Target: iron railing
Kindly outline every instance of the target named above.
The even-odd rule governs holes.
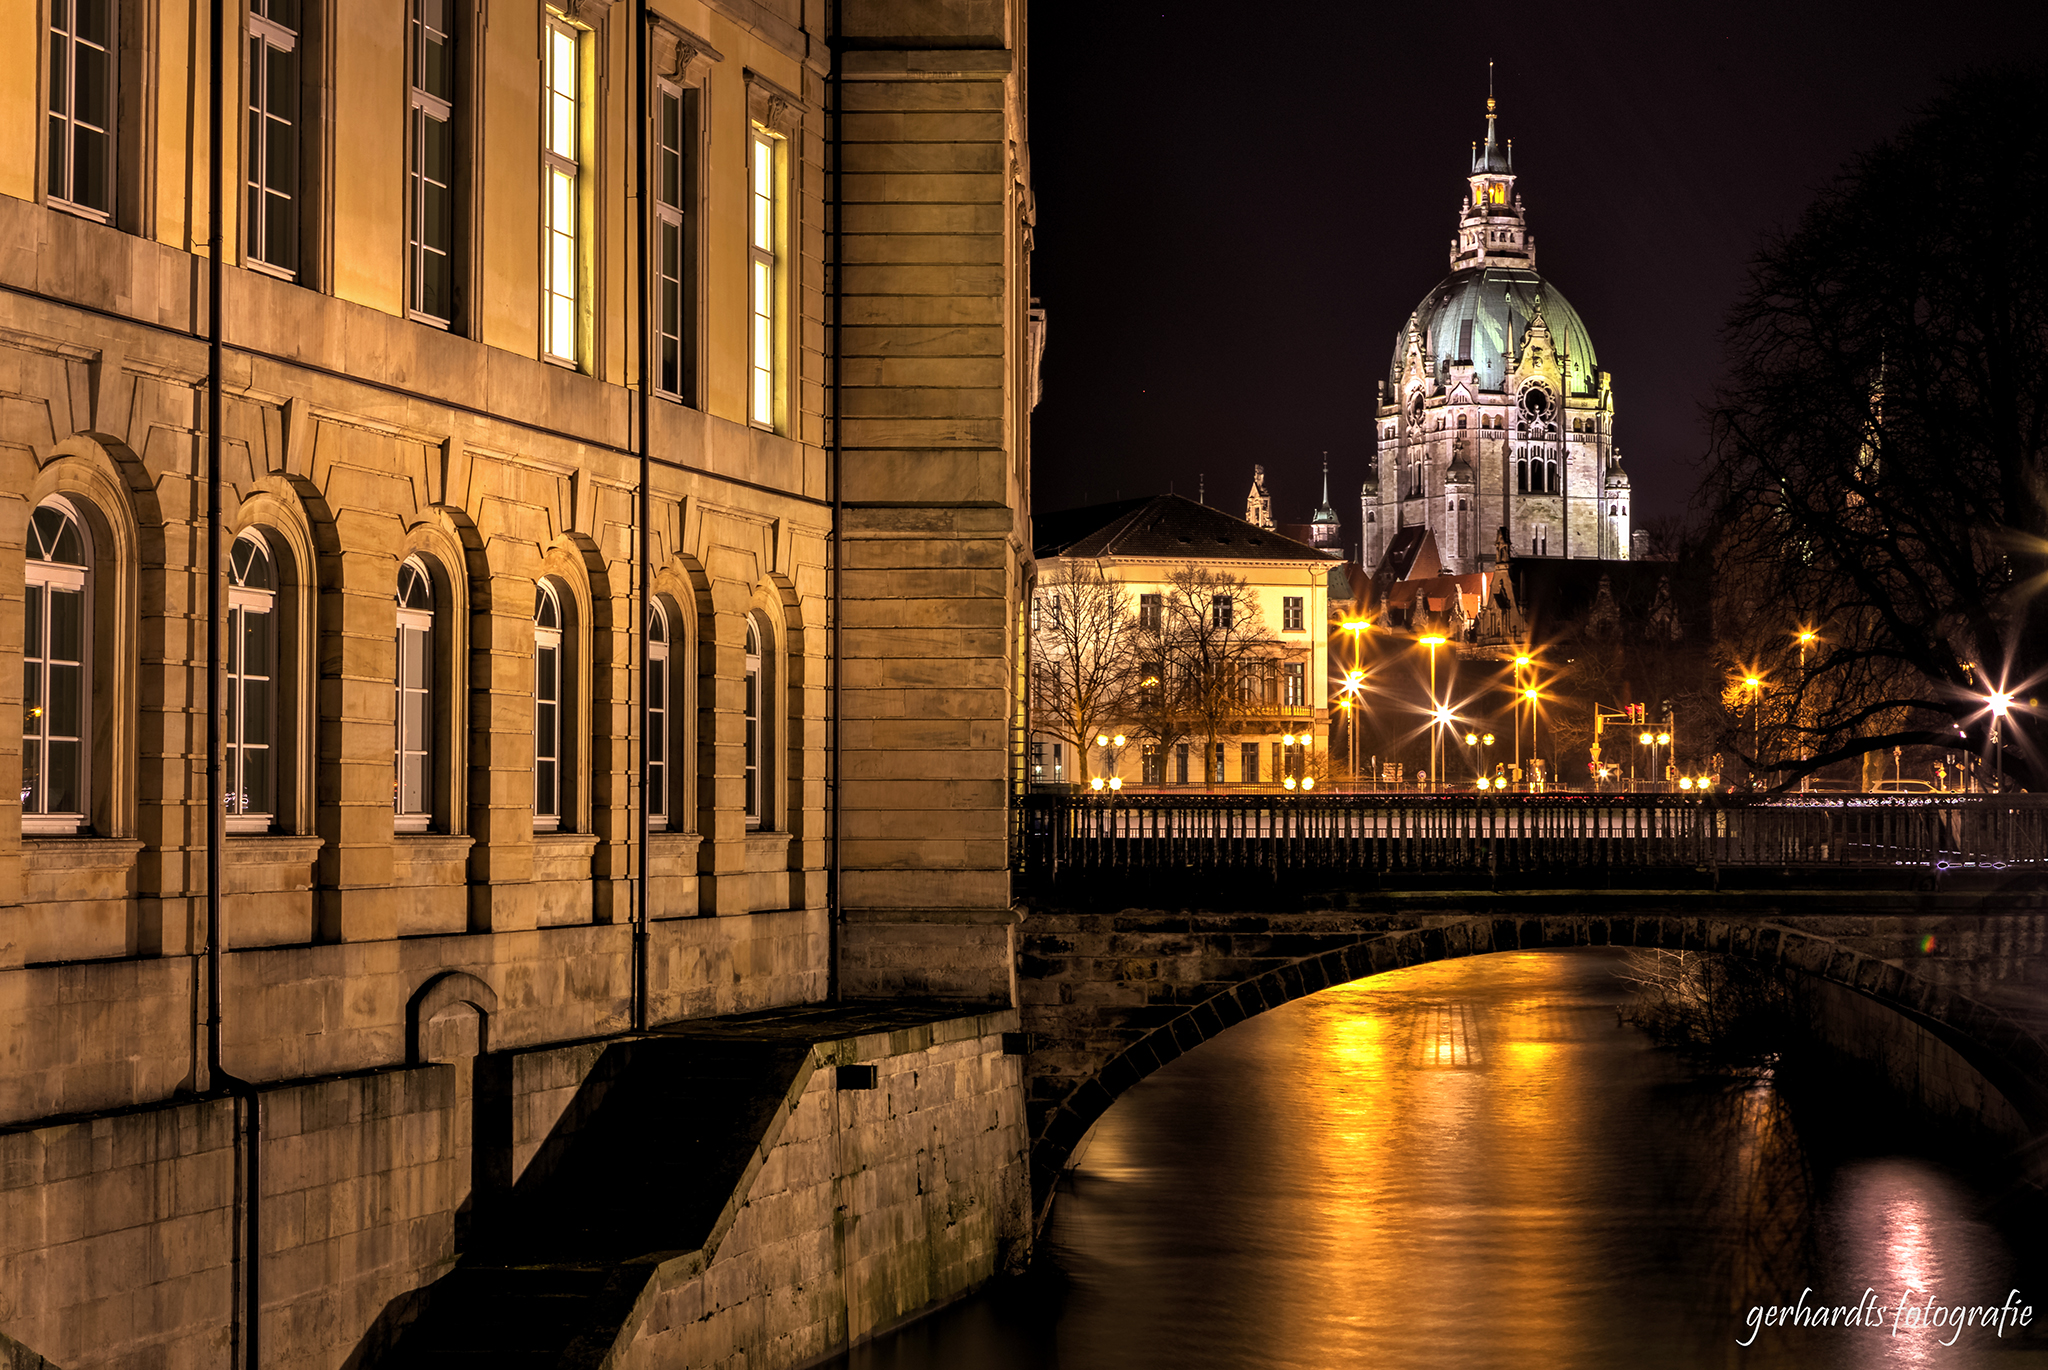
[[[1497,873],[1738,867],[1977,869],[2048,865],[2048,796],[1878,796],[1694,797],[1671,794],[1597,795],[1117,795],[1036,793],[1023,797],[1021,874],[1040,879],[1087,871],[1146,872],[1310,871],[1387,873],[1481,869]]]

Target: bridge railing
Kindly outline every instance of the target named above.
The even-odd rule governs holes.
[[[1769,798],[1669,795],[1109,795],[1033,794],[1023,800],[1022,868],[1028,878],[1088,871],[1314,871],[1376,873],[1477,870],[1499,873],[1734,867],[1821,868],[1915,867],[1935,870],[2048,864],[2048,796],[1793,796]]]

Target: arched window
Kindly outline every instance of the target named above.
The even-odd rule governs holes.
[[[1558,464],[1554,458],[1546,461],[1546,491],[1550,493],[1561,493],[1561,486],[1559,480]]]
[[[425,831],[430,826],[433,800],[430,763],[434,713],[433,704],[432,638],[434,606],[431,576],[417,557],[400,564],[396,587],[396,697],[394,755],[394,826],[397,831]]]
[[[1526,448],[1517,449],[1516,468],[1517,490],[1521,493],[1529,493],[1529,466]]]
[[[534,719],[534,788],[533,827],[538,831],[555,831],[561,824],[561,736],[563,617],[557,593],[547,582],[537,583],[534,617],[535,650]]]
[[[55,498],[34,510],[28,531],[24,602],[24,725],[22,767],[22,830],[26,833],[76,833],[84,827],[88,810],[89,732],[84,715],[90,694],[88,643],[91,639],[91,578],[86,530],[70,503]]]
[[[647,628],[647,670],[645,687],[647,703],[645,800],[650,828],[668,828],[675,808],[671,801],[672,775],[670,721],[670,634],[666,615],[658,602],[650,606]]]
[[[763,828],[770,788],[770,776],[765,762],[767,745],[764,711],[766,677],[764,672],[762,634],[752,617],[747,620],[743,671],[744,743],[744,806],[747,825],[751,828]]]
[[[276,675],[276,613],[277,581],[273,555],[262,534],[250,530],[237,538],[230,551],[227,636],[227,700],[224,803],[228,829],[234,832],[268,832],[275,810]]]

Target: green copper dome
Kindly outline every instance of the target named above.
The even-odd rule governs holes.
[[[1522,267],[1486,266],[1455,272],[1429,292],[1415,314],[1438,381],[1446,380],[1453,365],[1469,362],[1476,367],[1481,391],[1503,392],[1507,373],[1521,349],[1540,297],[1541,313],[1569,369],[1569,389],[1573,395],[1594,395],[1597,360],[1585,325],[1560,292],[1537,273]],[[1390,372],[1390,393],[1400,391],[1407,349],[1407,328],[1396,337]]]

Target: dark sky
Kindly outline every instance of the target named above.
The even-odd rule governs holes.
[[[1032,280],[1050,318],[1042,401],[1034,420],[1034,505],[1045,510],[1174,488],[1191,496],[1204,472],[1209,503],[1240,514],[1253,463],[1266,465],[1279,521],[1305,521],[1317,495],[1320,452],[1330,452],[1333,498],[1350,527],[1371,443],[1370,412],[1399,328],[1443,275],[1472,141],[1483,136],[1488,57],[1543,272],[1578,310],[1615,385],[1618,440],[1637,495],[1636,520],[1684,511],[1705,441],[1700,412],[1720,373],[1720,325],[1763,235],[1792,225],[1812,194],[1854,154],[1896,131],[1954,72],[2048,51],[2048,6],[2042,3],[1768,4],[1507,7],[1349,3],[1241,5],[1038,0],[1031,10],[1031,136],[1038,219]]]

